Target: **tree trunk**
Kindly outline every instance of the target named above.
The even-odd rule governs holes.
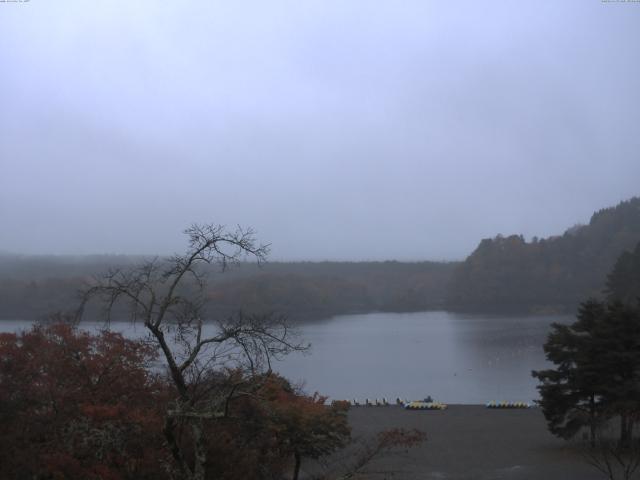
[[[620,415],[620,430],[619,447],[623,449],[630,447],[631,443],[630,432],[631,434],[630,424],[630,420],[628,416],[624,413]]]
[[[163,428],[163,432],[170,451],[180,470],[182,478],[188,479],[192,477],[192,473],[190,469],[182,455],[182,453],[179,447],[174,433],[176,426],[175,420],[167,416],[165,419],[165,423]]]
[[[597,423],[595,403],[595,395],[592,394],[590,398],[590,444],[592,448],[595,448],[596,444]]]
[[[294,454],[295,462],[293,478],[293,480],[298,480],[301,463],[301,457],[300,453],[296,451]]]
[[[191,419],[191,425],[193,434],[194,448],[194,459],[193,480],[205,480],[206,471],[205,470],[205,465],[207,457],[206,440],[205,442],[203,427],[201,419]]]

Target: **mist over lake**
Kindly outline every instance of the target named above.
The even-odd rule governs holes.
[[[570,323],[573,316],[506,316],[460,314],[441,311],[410,313],[378,313],[336,316],[324,321],[304,324],[299,327],[300,338],[312,344],[309,354],[291,354],[273,368],[294,382],[304,382],[305,389],[311,393],[317,391],[334,399],[372,399],[385,397],[390,401],[396,398],[419,399],[430,395],[438,401],[461,404],[485,403],[492,400],[529,401],[538,398],[535,379],[531,378],[530,371],[547,367],[542,348],[552,322]],[[111,329],[132,337],[146,336],[145,327],[124,322],[111,322]],[[29,327],[32,322],[20,321],[0,321],[0,331],[12,331]],[[88,329],[102,328],[103,323],[85,322],[81,326]]]
[[[344,2],[328,0],[249,2],[135,0],[131,2],[0,0],[0,215],[0,480],[187,480],[500,479],[588,480],[629,478],[640,473],[640,90],[640,0]]]

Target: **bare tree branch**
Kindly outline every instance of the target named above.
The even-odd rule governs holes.
[[[114,270],[97,279],[83,293],[77,316],[78,320],[83,314],[87,303],[95,299],[105,307],[108,320],[119,303],[129,305],[129,318],[133,323],[142,317],[144,325],[163,354],[171,378],[178,394],[173,407],[168,411],[164,429],[165,437],[181,475],[191,480],[204,480],[206,459],[206,436],[202,421],[214,420],[227,415],[229,403],[234,396],[251,395],[251,391],[241,391],[241,385],[221,381],[222,373],[234,369],[243,370],[255,379],[265,368],[271,372],[272,361],[294,351],[303,351],[309,346],[297,343],[284,318],[274,315],[246,315],[241,313],[217,322],[204,322],[205,311],[206,273],[202,268],[215,263],[224,271],[228,266],[246,258],[254,258],[259,264],[265,261],[270,246],[256,243],[254,230],[238,228],[230,232],[220,225],[193,225],[183,232],[188,236],[187,253],[175,255],[167,259],[153,258],[127,270]],[[181,422],[185,422],[191,432],[193,449],[192,460],[187,461],[176,435]],[[173,341],[166,335],[174,331]]]

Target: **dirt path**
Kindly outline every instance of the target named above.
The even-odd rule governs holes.
[[[443,411],[408,411],[398,407],[357,407],[351,409],[350,416],[354,436],[370,437],[377,431],[393,427],[416,428],[426,431],[428,438],[426,443],[407,452],[388,455],[371,464],[367,470],[366,478],[377,479],[450,479],[565,480],[569,479],[590,480],[603,479],[603,475],[587,464],[578,453],[547,432],[545,421],[539,409],[517,410],[494,410],[472,405],[454,405]]]

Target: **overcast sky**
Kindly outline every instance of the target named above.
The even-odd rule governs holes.
[[[183,228],[196,221],[255,227],[261,240],[272,244],[272,259],[461,259],[471,252],[481,238],[513,233],[549,236],[588,219],[593,211],[640,193],[640,3],[589,0],[563,1],[299,1],[96,1],[32,0],[26,3],[0,3],[0,250],[24,253],[169,253],[184,249]]]

